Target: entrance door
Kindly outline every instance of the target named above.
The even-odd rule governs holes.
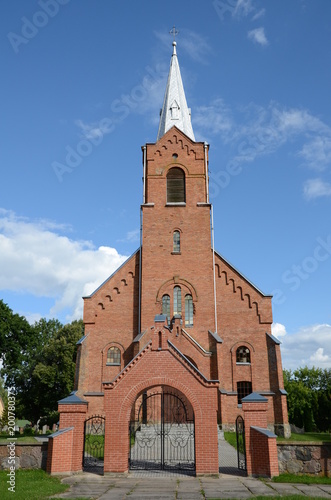
[[[140,469],[146,470],[195,471],[195,449],[193,409],[176,394],[168,392],[159,392],[152,394],[144,394],[139,398],[137,407],[134,412],[136,418],[130,422],[130,453],[129,466],[131,470]]]

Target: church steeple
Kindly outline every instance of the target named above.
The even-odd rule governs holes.
[[[191,122],[191,112],[187,105],[185,94],[180,71],[176,50],[176,42],[173,40],[173,52],[171,60],[169,74],[164,99],[163,105],[160,116],[159,131],[158,129],[157,141],[174,125],[187,135],[191,139],[195,141],[194,133]]]

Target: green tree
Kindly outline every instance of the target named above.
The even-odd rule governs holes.
[[[83,322],[81,321],[75,321],[60,328],[45,345],[38,360],[34,367],[32,379],[35,385],[43,395],[42,402],[38,396],[35,400],[35,406],[39,407],[39,416],[47,415],[57,410],[57,401],[69,395],[74,386],[75,367],[77,347],[77,341],[82,337],[84,330]]]
[[[24,317],[14,314],[7,304],[0,300],[0,357],[4,366],[0,374],[5,377],[5,381],[6,387],[13,386],[16,379],[21,372],[23,366],[27,363],[30,350],[31,351],[33,338],[31,326]]]
[[[0,301],[0,356],[3,362],[1,374],[4,378],[6,387],[15,387],[16,395],[16,417],[31,420],[34,424],[41,417],[57,411],[57,401],[66,396],[73,390],[76,356],[76,343],[83,334],[84,326],[82,321],[75,321],[70,324],[63,326],[59,321],[54,319],[50,320],[42,319],[31,326],[25,318],[13,313],[7,305]]]
[[[0,379],[0,396],[4,405],[4,409],[1,415],[0,416],[0,429],[7,424],[8,420],[8,395],[4,385],[4,381],[1,376]]]
[[[326,431],[330,429],[331,421],[331,370],[323,370],[319,368],[310,368],[306,367],[296,369],[294,372],[288,370],[284,370],[284,386],[289,395],[287,396],[289,418],[290,422],[299,427],[304,427],[307,432],[314,430]]]

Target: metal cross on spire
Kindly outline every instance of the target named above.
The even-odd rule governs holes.
[[[180,32],[176,29],[175,24],[172,29],[172,30],[169,31],[169,34],[172,34],[174,38],[174,42],[176,37],[179,33]]]

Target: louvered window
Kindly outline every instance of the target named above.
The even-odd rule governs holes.
[[[175,286],[174,289],[174,315],[179,314],[181,314],[182,310],[181,297],[181,289],[179,286]]]
[[[185,174],[182,169],[175,167],[169,170],[167,177],[167,203],[182,203],[186,201],[185,196]]]
[[[247,347],[243,346],[241,346],[237,349],[236,354],[236,362],[239,363],[250,363],[250,351]]]
[[[193,300],[191,295],[189,294],[188,293],[185,297],[185,326],[193,326]]]

